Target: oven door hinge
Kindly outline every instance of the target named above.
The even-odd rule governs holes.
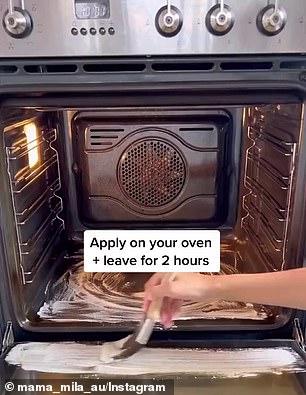
[[[293,333],[293,337],[303,352],[306,353],[306,349],[305,340],[304,334],[301,326],[299,318],[295,318],[294,322]]]
[[[14,343],[14,338],[13,327],[12,322],[7,322],[6,327],[4,334],[1,350],[1,354],[5,353]]]

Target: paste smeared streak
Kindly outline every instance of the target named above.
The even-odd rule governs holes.
[[[38,314],[43,319],[58,321],[79,321],[113,323],[121,323],[138,322],[142,316],[142,307],[143,285],[151,274],[104,273],[83,273],[83,261],[74,266],[59,279],[50,289],[49,298],[41,308]],[[182,308],[179,320],[206,319],[215,319],[220,318],[235,319],[265,320],[268,315],[267,311],[260,307],[255,307],[251,304],[221,301],[207,304],[194,302],[186,303]],[[220,274],[231,274],[238,272],[230,266],[222,264]]]
[[[305,371],[305,364],[301,357],[290,348],[264,348],[227,350],[223,349],[171,349],[145,348],[126,360],[121,360],[111,364],[104,364],[99,361],[101,345],[94,345],[71,343],[29,343],[16,345],[6,357],[6,362],[13,365],[18,365],[24,370],[31,371],[57,373],[91,373],[106,376],[127,376],[150,375],[176,376],[188,375],[222,377],[244,377],[267,373],[281,374],[286,372],[291,373]]]

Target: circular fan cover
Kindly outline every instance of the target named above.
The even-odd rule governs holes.
[[[184,161],[178,150],[168,143],[157,139],[146,139],[135,143],[128,148],[121,156],[119,164],[119,183],[126,196],[134,203],[141,206],[149,208],[159,207],[168,204],[178,197],[184,185],[186,178],[186,170]]]

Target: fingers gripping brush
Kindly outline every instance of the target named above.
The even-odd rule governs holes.
[[[152,301],[148,309],[139,325],[132,335],[130,335],[118,341],[105,343],[102,346],[100,356],[100,360],[105,363],[110,363],[122,359],[128,358],[138,352],[142,347],[146,346],[152,334],[155,323],[159,321],[160,317],[160,313],[163,301],[163,298],[159,298]],[[166,273],[162,279],[162,283],[166,282],[173,281],[175,277],[175,273]]]

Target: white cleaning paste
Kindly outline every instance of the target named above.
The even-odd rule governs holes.
[[[139,322],[142,318],[143,293],[141,292],[127,295],[120,287],[125,280],[123,273],[84,273],[83,268],[83,261],[81,263],[69,269],[69,282],[67,282],[67,272],[53,285],[53,290],[51,300],[46,301],[38,313],[39,317],[44,320],[49,320],[57,322],[78,322],[83,321],[90,322],[117,323],[124,323]],[[261,321],[267,319],[267,314],[265,310],[257,309],[251,304],[247,304],[235,302],[218,301],[208,304],[197,302],[186,302],[183,306],[180,313],[180,320],[205,319],[230,319],[253,320]],[[227,265],[221,264],[222,269],[221,273],[231,273],[235,270]]]
[[[228,350],[222,349],[218,350],[212,349],[180,349],[144,348],[130,358],[109,364],[100,362],[101,345],[93,345],[73,343],[29,343],[16,345],[9,353],[6,358],[7,363],[13,365],[19,365],[23,370],[53,373],[76,373],[80,374],[95,373],[103,375],[124,376],[135,376],[147,374],[152,375],[185,375],[219,377],[243,377],[252,376],[264,373],[273,373],[280,374],[286,372],[296,372],[305,371],[305,363],[296,352],[289,348],[261,348]]]

